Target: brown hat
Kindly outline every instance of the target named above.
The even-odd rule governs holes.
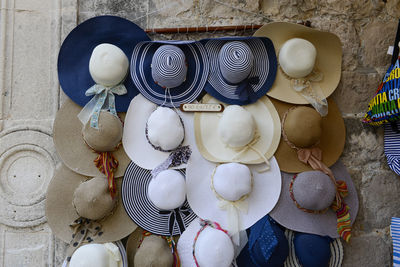
[[[151,234],[149,235],[144,235],[145,231],[141,228],[138,227],[129,237],[126,246],[128,260],[129,266],[148,267],[169,267],[173,266],[174,258],[170,248],[167,242],[163,237],[156,235]]]
[[[301,162],[298,158],[297,151],[288,144],[291,143],[299,148],[306,148],[317,147],[322,150],[322,162],[328,167],[334,164],[339,158],[343,151],[345,142],[345,127],[343,119],[339,110],[335,102],[329,98],[328,101],[328,115],[324,117],[320,116],[317,111],[310,106],[298,106],[271,99],[282,121],[286,112],[286,117],[283,123],[282,128],[289,142],[282,138],[275,154],[277,161],[282,172],[295,173],[313,170],[308,164]]]
[[[318,83],[324,97],[330,96],[338,86],[340,80],[341,72],[342,51],[340,39],[333,33],[322,31],[301,25],[287,22],[273,22],[265,25],[256,31],[254,36],[261,37],[269,37],[274,44],[277,55],[284,43],[290,39],[295,38],[299,38],[304,39],[312,43],[316,50],[315,68],[324,76]],[[268,92],[267,95],[273,98],[290,103],[299,104],[308,104],[308,101],[298,92],[292,89],[291,84],[291,80],[286,77],[282,70],[278,70],[275,81],[272,87]]]
[[[81,217],[88,216],[100,223],[102,234],[94,240],[99,243],[116,241],[121,239],[133,232],[137,227],[135,223],[128,217],[122,205],[122,201],[120,195],[113,201],[108,193],[106,179],[105,177],[88,178],[78,174],[68,169],[65,165],[61,165],[56,170],[53,178],[48,187],[46,198],[46,216],[50,227],[55,236],[68,243],[71,241],[73,232],[70,224]],[[120,193],[122,179],[115,180]]]
[[[83,126],[77,116],[82,108],[68,98],[58,112],[54,121],[53,132],[54,144],[59,155],[63,162],[67,167],[80,174],[93,177],[101,174],[94,162],[98,154],[92,150],[94,149],[100,152],[109,150],[113,150],[113,156],[118,160],[119,164],[114,174],[116,178],[123,176],[125,170],[130,161],[121,145],[117,148],[121,140],[122,132],[122,124],[119,119],[107,112],[101,112],[99,119],[99,130],[92,128],[88,125]],[[118,113],[122,119],[124,114]]]

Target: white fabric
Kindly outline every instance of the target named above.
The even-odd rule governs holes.
[[[224,143],[232,147],[242,147],[251,142],[254,136],[255,132],[255,123],[251,113],[242,107],[237,105],[231,105],[226,107],[218,124],[218,134],[222,141]]]
[[[124,150],[131,160],[140,167],[148,170],[152,170],[167,159],[170,154],[169,152],[164,152],[154,149],[147,140],[145,134],[145,129],[148,118],[157,107],[157,105],[146,99],[143,95],[138,94],[131,102],[126,114],[122,141]],[[190,147],[195,146],[193,120],[194,113],[182,112],[178,110],[178,112],[184,123],[185,135],[185,139],[182,146],[190,145]],[[183,164],[175,168],[178,169],[185,168],[187,164]]]
[[[94,81],[98,84],[106,86],[111,86],[119,84],[126,76],[128,70],[129,64],[128,58],[122,50],[118,47],[114,45],[106,43],[104,43],[95,47],[90,58],[89,63],[89,71]]]
[[[293,78],[301,78],[306,76],[311,73],[314,67],[317,54],[317,51],[314,45],[310,42],[304,39],[298,38],[292,38],[285,42],[282,46],[279,52],[279,63],[283,71],[289,76]]]
[[[175,170],[166,170],[159,173],[156,177],[152,178],[149,184],[148,189],[148,196],[150,200],[154,205],[160,209],[165,210],[172,210],[181,206],[184,202],[186,198],[186,185],[185,180],[182,174]]]
[[[207,226],[199,235],[195,245],[195,255],[199,266],[216,267],[229,267],[234,259],[234,247],[230,238],[228,235],[220,230],[215,229],[209,226]]]
[[[119,249],[115,244],[111,243],[107,243],[103,244],[90,244],[84,245],[78,248],[73,254],[69,263],[69,267],[90,267],[94,266],[99,267],[122,267],[122,257],[120,253]]]
[[[229,222],[228,211],[220,208],[220,201],[211,188],[211,176],[217,164],[206,160],[200,154],[196,147],[194,147],[186,169],[186,177],[187,199],[189,204],[192,209],[199,217],[220,223],[221,227],[225,229],[229,229]],[[240,225],[238,230],[244,230],[248,228],[272,210],[275,206],[279,198],[281,190],[281,173],[275,157],[270,158],[270,170],[260,173],[256,171],[265,166],[265,164],[248,165],[253,177],[253,184],[252,191],[246,199],[248,206],[247,213],[238,211]]]
[[[216,169],[213,180],[214,189],[223,199],[231,201],[238,201],[241,197],[250,193],[252,189],[251,184],[251,173],[249,169],[246,165],[238,163],[228,163],[219,165]]]
[[[147,121],[148,137],[151,143],[156,147],[160,147],[164,150],[171,150],[177,148],[181,143],[184,137],[184,129],[181,121],[177,113],[173,109],[165,107],[158,107],[150,116]]]

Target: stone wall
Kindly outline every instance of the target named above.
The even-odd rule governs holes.
[[[335,33],[341,38],[343,50],[342,77],[339,86],[333,95],[341,110],[347,127],[347,137],[345,150],[341,158],[348,168],[357,187],[360,201],[360,211],[355,224],[353,237],[350,244],[345,244],[345,255],[344,266],[391,266],[391,240],[389,234],[390,217],[400,215],[398,197],[400,190],[400,180],[387,166],[383,151],[383,130],[366,126],[359,122],[390,61],[390,56],[386,55],[387,47],[393,43],[398,18],[400,14],[400,0],[355,0],[351,1],[341,0],[192,0],[84,0],[1,0],[0,29],[0,204],[0,266],[61,266],[66,244],[53,237],[45,221],[44,211],[45,191],[55,166],[59,162],[51,140],[51,128],[55,113],[65,97],[58,87],[56,69],[56,58],[61,41],[76,24],[96,15],[109,14],[121,16],[131,20],[144,28],[260,24],[275,21],[299,22],[309,20],[312,27]],[[227,35],[252,35],[254,31],[225,32],[186,34],[151,34],[152,39],[197,39]]]

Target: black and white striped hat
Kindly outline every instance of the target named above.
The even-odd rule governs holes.
[[[154,234],[167,236],[180,235],[193,220],[197,217],[196,215],[189,206],[187,199],[180,207],[173,210],[161,210],[152,203],[148,196],[148,186],[152,178],[151,171],[141,168],[132,161],[127,168],[122,183],[121,193],[123,205],[130,218],[138,225],[145,230]],[[184,175],[185,175],[185,170],[178,170]]]
[[[244,105],[253,103],[266,94],[271,87],[275,79],[277,67],[277,63],[276,56],[273,44],[268,38],[262,37],[226,37],[214,39],[205,39],[200,41],[204,46],[207,52],[210,62],[210,73],[204,89],[211,95],[217,99],[228,104]]]
[[[156,104],[171,107],[173,106],[178,107],[180,104],[193,102],[203,89],[209,73],[209,62],[206,51],[202,44],[196,41],[146,41],[136,45],[133,52],[131,60],[131,76],[134,84],[143,95],[149,100]]]

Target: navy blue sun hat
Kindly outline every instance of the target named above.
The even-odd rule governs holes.
[[[289,246],[283,229],[268,215],[266,215],[256,223],[252,227],[248,229],[248,242],[239,255],[236,260],[239,267],[241,266],[246,267],[265,267],[269,266],[274,267],[279,267],[283,265],[289,253]]]
[[[89,61],[93,50],[98,44],[106,43],[114,45],[121,49],[129,59],[135,46],[138,42],[151,40],[144,31],[144,30],[132,22],[117,16],[99,16],[87,20],[80,24],[70,32],[62,44],[58,57],[58,77],[62,90],[76,103],[81,106],[85,106],[92,98],[92,95],[88,96],[85,95],[86,90],[96,84],[92,78],[89,71]],[[116,111],[121,112],[127,111],[131,99],[139,93],[132,82],[128,75],[122,84],[127,88],[127,93],[122,95],[115,95],[115,105]]]
[[[268,92],[275,80],[277,69],[277,61],[274,46],[270,39],[263,37],[224,37],[213,39],[204,39],[200,41],[204,46],[207,52],[210,63],[210,72],[207,83],[204,88],[207,93],[219,100],[228,104],[243,105],[254,103]]]
[[[202,91],[207,81],[209,70],[209,61],[205,49],[201,43],[196,41],[153,41],[149,42],[142,42],[136,45],[132,54],[130,70],[132,79],[135,85],[142,94],[150,101],[158,105],[163,105],[169,107],[173,106],[177,107],[181,104],[193,102],[199,95]]]

